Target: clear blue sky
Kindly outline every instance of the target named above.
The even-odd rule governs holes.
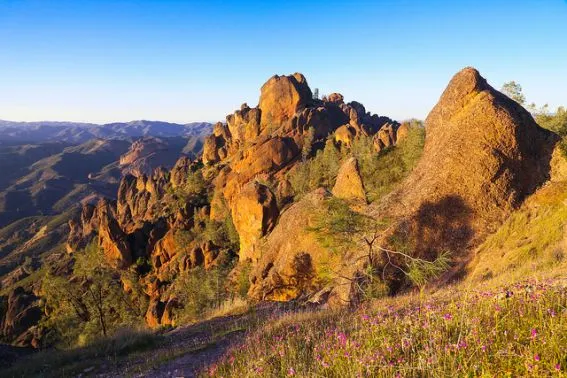
[[[56,120],[101,122],[149,119],[182,122],[222,119],[246,101],[252,106],[257,104],[260,86],[273,74],[304,72],[312,88],[319,87],[321,93],[341,92],[347,100],[360,100],[370,111],[398,119],[425,117],[454,73],[466,66],[474,66],[498,89],[504,81],[515,80],[522,84],[528,101],[555,106],[567,103],[567,4],[566,0],[462,1],[257,1],[114,1],[0,0],[0,118],[19,121]]]

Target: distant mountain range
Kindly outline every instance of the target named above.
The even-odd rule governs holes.
[[[182,124],[142,120],[124,123],[96,124],[66,122],[22,122],[0,121],[0,208],[0,229],[10,223],[29,216],[58,214],[83,201],[95,200],[101,196],[113,198],[116,192],[118,183],[123,174],[149,174],[157,167],[171,168],[180,156],[195,158],[201,154],[205,137],[212,132],[212,124],[205,122]]]
[[[156,121],[139,120],[128,122],[121,122],[105,124],[43,121],[37,122],[17,122],[0,120],[0,144],[49,142],[51,141],[64,142],[72,144],[79,144],[95,138],[108,139],[125,139],[149,136],[166,138],[171,137],[182,137],[189,138],[209,135],[212,130],[212,124],[207,122],[196,122],[185,124],[181,124]]]

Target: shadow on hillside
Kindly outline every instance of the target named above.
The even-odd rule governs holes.
[[[459,195],[449,195],[435,201],[424,202],[414,214],[404,221],[400,223],[390,240],[393,247],[407,252],[416,257],[432,260],[445,251],[451,254],[451,259],[455,264],[450,273],[452,277],[463,269],[460,262],[464,257],[463,255],[474,235],[474,231],[471,223],[473,219],[473,211]],[[399,281],[404,277],[398,276]]]

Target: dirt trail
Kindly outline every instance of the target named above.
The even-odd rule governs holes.
[[[186,326],[179,327],[163,334],[162,339],[156,346],[144,352],[126,358],[116,364],[109,365],[106,369],[99,370],[93,375],[99,377],[121,377],[125,376],[158,378],[167,377],[195,377],[207,367],[216,362],[232,347],[236,347],[243,341],[247,333],[257,328],[259,324],[264,324],[272,318],[277,317],[292,310],[290,305],[272,304],[258,306],[251,312],[241,315],[217,318]]]

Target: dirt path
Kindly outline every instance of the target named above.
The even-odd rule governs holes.
[[[129,356],[121,361],[93,374],[98,377],[121,377],[125,376],[158,378],[167,377],[195,377],[207,367],[216,362],[232,347],[237,347],[249,332],[275,316],[281,316],[282,311],[286,312],[290,310],[288,306],[269,304],[257,308],[253,311],[242,315],[217,318],[195,324],[177,328],[163,334],[158,345],[144,352]]]
[[[203,371],[209,365],[219,360],[230,347],[239,343],[243,338],[244,332],[239,332],[223,338],[210,345],[206,346],[198,351],[188,353],[165,364],[154,368],[141,376],[154,378],[177,377],[196,377],[199,371]]]

